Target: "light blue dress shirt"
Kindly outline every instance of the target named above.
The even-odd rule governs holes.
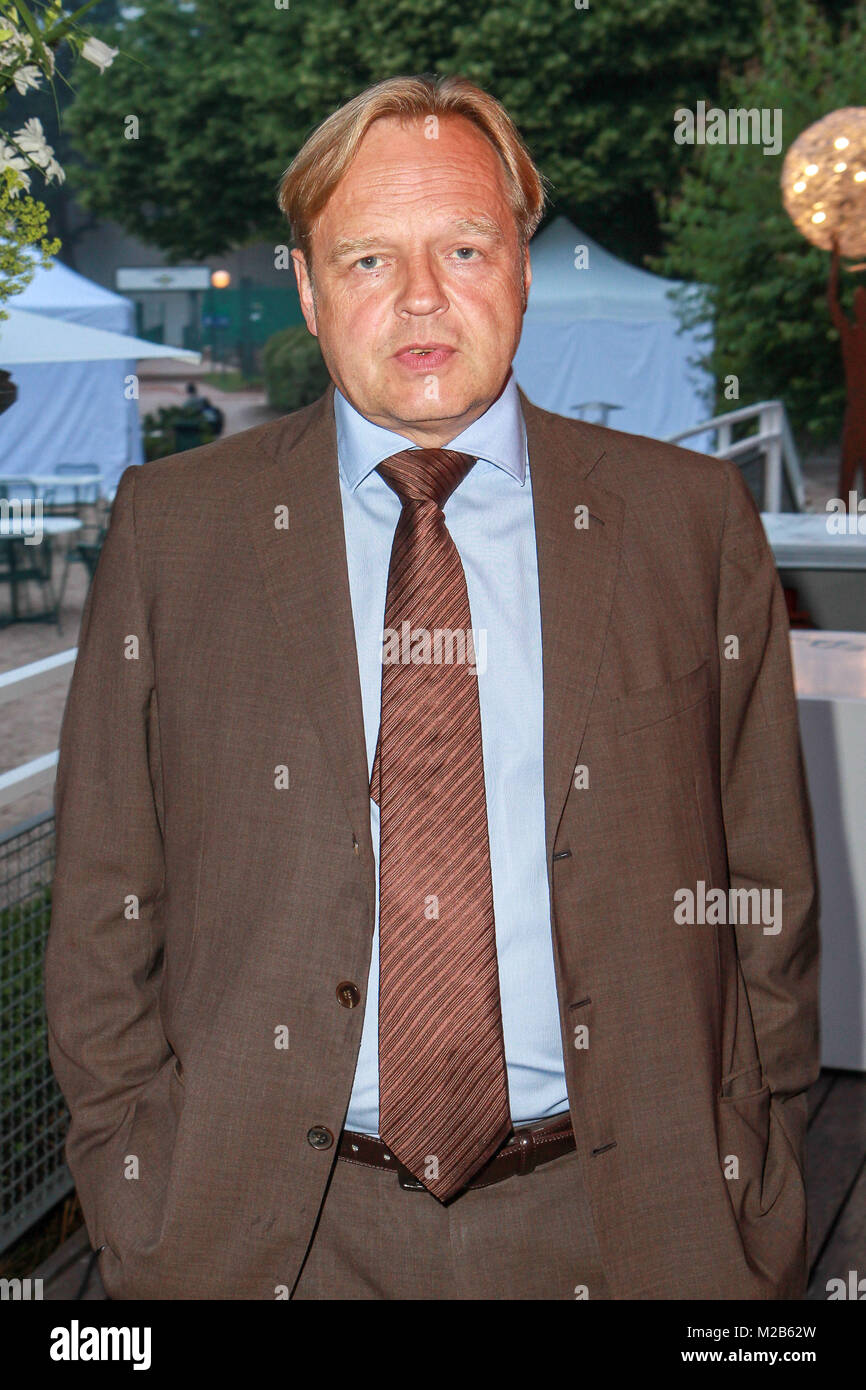
[[[479,460],[443,507],[447,526],[465,570],[473,631],[486,636],[486,666],[476,639],[483,754],[500,990],[512,1124],[530,1123],[568,1108],[553,956],[546,857],[543,782],[543,701],[540,609],[533,509],[525,426],[513,375],[495,404],[447,445]],[[369,773],[372,767],[380,720],[384,615],[392,540],[401,509],[400,499],[376,470],[376,464],[413,443],[361,416],[337,389],[334,396],[341,494]],[[361,1044],[345,1125],[352,1130],[378,1135],[379,806],[370,798],[371,830],[376,866],[376,919]]]

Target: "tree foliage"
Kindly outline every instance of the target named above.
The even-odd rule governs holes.
[[[779,179],[786,150],[807,126],[840,106],[866,106],[866,3],[857,5],[838,33],[812,0],[777,0],[764,9],[758,57],[737,72],[731,66],[723,76],[720,107],[782,109],[783,148],[777,156],[765,156],[760,146],[725,144],[700,146],[675,195],[659,201],[667,253],[651,262],[657,270],[707,287],[681,314],[685,324],[713,316],[714,348],[702,360],[721,384],[728,375],[738,377],[741,405],[767,398],[782,398],[796,428],[821,441],[837,433],[845,400],[838,334],[829,319],[826,298],[829,255],[804,240],[783,209]],[[854,276],[842,275],[848,297],[854,290]],[[734,402],[719,400],[718,409],[729,409]]]
[[[142,12],[99,29],[100,36],[134,59],[117,65],[100,81],[85,73],[67,123],[82,155],[82,166],[69,174],[80,202],[161,248],[172,259],[211,255],[257,240],[285,241],[286,229],[274,203],[277,181],[306,136],[327,114],[364,87],[389,75],[429,71],[463,72],[505,101],[553,188],[554,205],[617,252],[635,259],[660,246],[654,192],[667,188],[682,168],[682,152],[671,141],[674,108],[715,97],[723,55],[744,61],[753,48],[754,10],[750,0],[647,0],[638,6],[622,0],[577,9],[571,0],[501,0],[479,10],[454,0],[361,0],[278,8],[251,0],[149,0]],[[137,138],[129,138],[129,115],[138,118]]]

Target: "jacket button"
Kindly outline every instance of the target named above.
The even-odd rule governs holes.
[[[314,1148],[323,1150],[331,1147],[334,1141],[334,1137],[331,1131],[327,1128],[323,1126],[315,1126],[308,1131],[307,1136],[308,1143]]]
[[[360,1001],[360,992],[357,986],[353,982],[347,981],[343,981],[338,984],[336,990],[337,998],[343,1007],[350,1009],[355,1007]]]

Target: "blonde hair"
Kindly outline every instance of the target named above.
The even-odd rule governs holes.
[[[279,181],[277,203],[289,222],[295,242],[311,267],[311,236],[314,223],[353,160],[365,134],[376,120],[386,117],[462,116],[472,122],[488,139],[502,161],[512,207],[518,227],[521,249],[527,245],[544,212],[545,181],[536,167],[516,127],[501,103],[465,78],[456,75],[440,77],[423,75],[388,78],[370,87],[336,110],[310,135]]]

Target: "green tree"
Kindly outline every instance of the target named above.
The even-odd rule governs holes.
[[[143,12],[100,28],[100,36],[134,59],[100,81],[84,73],[68,124],[82,157],[81,167],[70,170],[70,184],[89,211],[111,218],[163,250],[170,259],[210,255],[256,240],[285,241],[286,229],[274,203],[277,181],[308,133],[322,118],[363,87],[392,74],[428,71],[465,73],[503,100],[519,124],[553,189],[554,206],[619,253],[635,259],[660,246],[654,194],[680,175],[683,153],[672,141],[674,109],[716,96],[723,55],[744,61],[753,49],[754,10],[750,0],[644,0],[640,5],[612,0],[577,9],[573,0],[505,0],[471,11],[459,0],[371,0],[278,8],[251,0],[150,0]]]
[[[705,145],[691,161],[675,195],[658,201],[668,248],[651,262],[660,272],[702,284],[703,290],[680,307],[684,324],[713,319],[715,344],[702,360],[720,384],[730,375],[739,378],[740,405],[766,398],[783,398],[795,428],[820,442],[837,433],[844,404],[844,388],[837,332],[830,322],[826,300],[829,254],[810,245],[794,227],[782,205],[780,179],[785,150],[807,126],[840,106],[866,106],[866,5],[861,3],[848,13],[840,33],[812,0],[778,0],[764,8],[758,57],[739,72],[725,71],[719,105],[724,109],[757,107],[783,111],[783,148],[777,156],[765,156],[759,145]],[[849,296],[853,290],[853,276],[842,276]],[[717,408],[730,409],[736,402],[718,399]]]
[[[72,13],[66,13],[60,0],[0,0],[0,107],[4,110],[0,135],[0,226],[3,235],[0,250],[0,304],[20,293],[32,279],[37,265],[50,268],[52,256],[61,248],[60,239],[46,236],[51,209],[30,193],[33,180],[44,180],[46,186],[60,184],[66,176],[34,108],[47,102],[49,91],[59,111],[54,85],[55,77],[64,76],[73,56],[80,56],[104,70],[116,54],[81,28],[77,21],[96,6],[98,0],[87,0]],[[0,306],[0,321],[9,317]],[[61,50],[61,68],[54,53]]]

